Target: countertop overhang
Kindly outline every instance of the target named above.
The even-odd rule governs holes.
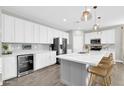
[[[66,60],[79,63],[84,64],[93,65],[94,66],[98,65],[99,61],[100,62],[103,57],[108,57],[110,53],[113,53],[109,51],[104,52],[106,51],[102,52],[91,52],[83,54],[74,53],[68,54],[58,55],[57,58],[64,60]]]

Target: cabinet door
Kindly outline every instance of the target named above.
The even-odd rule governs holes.
[[[90,33],[85,33],[85,44],[90,44],[90,37],[91,39],[90,35],[91,37]]]
[[[60,34],[58,30],[53,29],[53,34],[54,32],[53,36],[54,38],[58,38],[59,37],[61,33]]]
[[[3,80],[5,80],[13,78],[17,76],[17,66],[16,57],[14,56],[8,56],[10,57],[5,57],[2,59],[3,65],[2,69],[3,67]]]
[[[41,55],[40,54],[36,54],[34,66],[34,70],[37,70],[41,68]]]
[[[25,42],[28,43],[33,43],[33,23],[28,21],[25,21]]]
[[[106,43],[113,44],[115,43],[115,30],[113,28],[112,30],[108,30],[107,33],[108,42]]]
[[[40,33],[39,35],[40,31],[40,25],[38,24],[34,24],[34,43],[40,43]]]
[[[14,42],[14,17],[3,14],[2,17],[2,42]]]
[[[42,54],[36,54],[36,60],[34,64],[35,64],[34,69],[35,70],[41,69],[42,68],[46,66],[46,57],[44,53]]]
[[[25,34],[24,31],[25,30],[24,27],[24,20],[18,19],[20,18],[15,18],[15,41],[18,43],[24,43],[24,37],[25,39],[24,34]]]
[[[48,39],[48,43],[50,44],[53,44],[53,38],[54,30],[51,28],[47,28],[48,30],[47,29],[48,33],[48,37],[47,35]]]
[[[102,31],[102,34],[101,39],[102,37],[101,42],[102,44],[106,44],[107,43],[108,35],[107,37],[107,32],[106,31]]]
[[[51,65],[51,57],[49,52],[47,53],[45,53],[45,66],[47,66]]]
[[[40,43],[47,43],[48,42],[47,37],[48,39],[47,34],[47,28],[44,26],[40,25]]]
[[[103,44],[114,44],[115,42],[115,31],[113,30],[108,30],[106,31],[102,31],[101,39],[102,37],[101,42]]]
[[[67,40],[67,44],[69,44],[69,33],[65,33],[65,37]]]
[[[55,64],[56,62],[56,52],[50,52],[50,64]]]

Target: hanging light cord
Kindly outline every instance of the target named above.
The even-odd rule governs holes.
[[[96,16],[96,10],[97,6],[95,6],[93,7],[95,11],[94,10],[94,15],[95,19],[94,17],[95,21],[95,25],[96,23],[96,19],[97,21]]]

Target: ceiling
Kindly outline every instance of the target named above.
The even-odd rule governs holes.
[[[81,12],[83,11],[84,7],[80,6],[2,6],[4,7],[0,7],[1,8],[4,10],[19,16],[29,19],[33,21],[37,21],[39,23],[50,26],[51,27],[59,29],[65,31],[75,30],[79,29],[84,30],[91,30],[94,23],[94,11],[92,7],[87,7],[90,8],[92,15],[93,13],[92,19],[87,22],[76,23],[80,20]],[[124,7],[122,6],[98,6],[97,10],[96,11],[96,15],[101,17],[100,25],[102,27],[100,28],[105,27],[117,25],[124,24]],[[67,20],[65,23],[63,19],[65,19]]]

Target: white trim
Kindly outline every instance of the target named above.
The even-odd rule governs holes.
[[[115,60],[115,62],[122,63],[124,63],[124,61],[122,60]]]

